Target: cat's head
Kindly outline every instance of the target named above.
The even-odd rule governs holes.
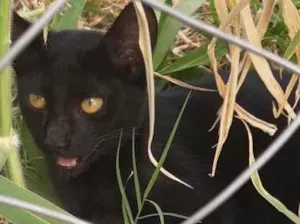
[[[41,34],[18,56],[13,65],[17,75],[18,96],[22,112],[36,143],[44,152],[59,168],[68,172],[77,173],[83,170],[96,159],[105,159],[106,156],[115,155],[121,128],[123,128],[123,136],[129,138],[132,134],[132,128],[140,125],[144,118],[146,101],[146,85],[143,59],[139,47],[138,23],[133,4],[131,3],[126,6],[107,33],[103,35],[98,32],[86,31],[71,31],[49,32],[46,45]],[[157,35],[157,23],[155,15],[152,9],[144,7],[148,20],[152,44],[154,48]],[[13,31],[12,36],[14,41],[31,25],[16,15],[14,15]]]

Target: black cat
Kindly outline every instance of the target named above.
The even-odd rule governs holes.
[[[121,197],[116,176],[116,155],[121,129],[123,133],[120,151],[120,168],[124,183],[132,169],[132,131],[135,126],[136,159],[140,183],[143,192],[154,169],[148,158],[147,150],[148,122],[148,115],[144,66],[138,43],[138,25],[133,5],[129,3],[111,28],[105,35],[90,31],[70,31],[50,32],[45,45],[41,33],[14,62],[14,68],[17,74],[18,96],[22,112],[36,143],[42,150],[49,167],[49,173],[57,194],[68,211],[81,218],[97,223],[123,223],[121,208]],[[216,118],[217,112],[222,102],[217,92],[192,92],[164,166],[169,171],[195,188],[190,189],[160,174],[149,198],[157,203],[164,212],[189,216],[213,197],[241,172],[248,165],[248,138],[244,127],[240,121],[234,120],[230,134],[220,159],[216,177],[209,177],[214,151],[211,147],[217,142],[217,131],[207,132]],[[261,170],[260,174],[266,188],[288,206],[292,211],[297,212],[300,199],[300,181],[298,177],[300,153],[298,142],[299,132],[296,133],[274,159]],[[254,189],[249,182],[236,195],[203,221],[206,224],[233,224],[250,223],[263,224],[270,223],[281,224],[291,222],[268,204]],[[156,126],[152,150],[158,160],[166,143],[189,90],[176,87],[156,94]],[[275,120],[272,115],[271,97],[256,74],[250,73],[239,94],[237,102],[260,118],[276,123],[281,131],[286,125],[286,118]],[[257,157],[270,143],[273,138],[253,128],[254,146]],[[145,7],[150,29],[152,44],[154,48],[157,33],[157,24],[155,15],[151,8]],[[13,40],[17,39],[30,25],[15,14],[14,21]],[[132,210],[136,214],[137,208],[134,188],[132,178],[128,184],[126,190]],[[207,75],[196,84],[215,89],[215,82],[211,75]],[[156,212],[152,204],[146,202],[142,216]],[[159,223],[158,217],[141,219],[139,223]],[[166,216],[166,224],[179,223],[183,220]],[[281,82],[284,87],[290,75],[286,74]]]

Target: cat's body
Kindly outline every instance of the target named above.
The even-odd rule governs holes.
[[[131,4],[104,38],[100,33],[81,31],[66,31],[55,33],[50,33],[46,47],[42,46],[42,37],[36,39],[15,62],[14,67],[17,73],[20,106],[37,145],[42,149],[49,167],[49,174],[58,195],[67,210],[80,217],[96,223],[123,223],[121,208],[121,196],[116,176],[116,155],[121,128],[123,135],[120,151],[120,169],[124,184],[132,169],[132,132],[134,126],[136,131],[135,142],[136,160],[142,193],[154,169],[149,160],[147,149],[148,117],[143,61],[138,49],[137,27]],[[158,204],[164,212],[189,216],[231,182],[248,164],[248,138],[243,124],[235,119],[221,156],[215,178],[209,177],[215,150],[211,148],[217,141],[217,131],[208,132],[216,118],[217,112],[221,104],[221,99],[217,92],[198,92],[194,91],[190,98],[164,165],[166,169],[192,186],[193,190],[182,185],[160,174],[149,198]],[[300,154],[296,141],[299,131],[282,150],[260,173],[266,188],[296,213],[300,199],[300,182],[297,177],[298,165]],[[277,224],[288,223],[287,219],[262,199],[249,183],[235,196],[202,223],[208,224],[273,223]],[[156,124],[152,150],[157,160],[164,148],[189,90],[176,87],[156,94]],[[239,94],[238,102],[257,117],[276,123],[281,131],[286,125],[286,118],[273,119],[271,103],[272,98],[255,73],[250,73]],[[256,156],[262,152],[274,139],[259,130],[252,128]],[[90,114],[82,112],[82,101],[89,97],[101,97],[100,110]],[[132,177],[126,189],[132,209],[136,213],[136,201]],[[156,26],[152,11],[148,9],[147,13],[154,43],[156,32]],[[213,76],[207,76],[198,83],[202,87],[215,88]],[[28,105],[28,97],[32,92],[44,99],[35,98],[37,110]],[[143,215],[156,212],[153,205],[146,201]],[[166,218],[166,224],[180,223],[180,218]],[[143,219],[140,223],[159,223],[157,216],[155,219]],[[20,29],[26,29],[26,24],[18,19]],[[17,29],[13,37],[23,32]],[[289,77],[285,77],[285,86]],[[125,26],[123,21],[129,21]]]

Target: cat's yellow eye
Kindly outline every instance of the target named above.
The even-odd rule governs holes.
[[[34,108],[34,109],[43,110],[46,108],[46,102],[45,98],[39,95],[35,94],[29,94],[28,98],[28,102],[30,106]]]
[[[81,107],[84,112],[88,114],[93,114],[99,111],[101,108],[103,104],[103,99],[99,97],[91,97],[86,99],[81,102]]]

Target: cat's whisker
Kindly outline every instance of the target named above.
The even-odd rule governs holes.
[[[98,141],[90,152],[84,157],[82,161],[84,162],[86,160],[92,155],[90,154],[96,153],[94,152],[101,153],[101,151],[97,149],[101,143],[105,142],[105,141],[118,139],[120,135],[120,133],[115,133],[117,134],[110,134],[110,136],[106,135],[104,136],[108,136],[107,138],[103,138],[103,135]],[[128,132],[127,133],[123,133],[123,137],[130,136],[133,134]],[[114,133],[117,131],[114,131],[112,132],[111,133],[115,132]]]

